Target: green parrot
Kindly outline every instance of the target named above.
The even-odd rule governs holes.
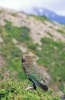
[[[22,66],[26,76],[33,84],[33,89],[36,89],[36,86],[40,87],[40,88],[46,92],[47,90],[48,92],[48,86],[47,86],[42,74],[40,71],[40,67],[39,69],[33,62],[33,60],[31,56],[27,55],[23,55],[22,58]]]

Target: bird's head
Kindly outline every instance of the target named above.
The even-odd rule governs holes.
[[[32,57],[28,55],[23,55],[22,58],[22,63],[28,63],[32,61]]]

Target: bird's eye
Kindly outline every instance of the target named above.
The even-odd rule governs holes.
[[[22,56],[22,62],[25,62],[25,60]]]

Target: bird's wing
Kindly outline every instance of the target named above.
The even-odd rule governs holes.
[[[46,83],[42,84],[41,80],[39,81],[36,76],[35,74],[30,74],[29,77],[33,83],[34,83],[39,86],[39,87],[45,91],[49,90],[48,89],[47,85],[45,84]],[[42,79],[42,81],[43,81],[43,80]]]

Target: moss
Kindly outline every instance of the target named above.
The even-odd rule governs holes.
[[[21,81],[18,82],[11,79],[7,80],[9,81],[3,80],[1,81],[0,86],[0,100],[44,100],[42,99],[47,100],[59,100],[60,99],[59,96],[55,95],[57,96],[53,95],[55,96],[52,96],[53,93],[52,90],[50,90],[46,93],[40,89],[38,87],[36,92],[36,90],[30,90],[26,91],[25,89],[27,86],[26,80],[25,82],[19,82]]]

